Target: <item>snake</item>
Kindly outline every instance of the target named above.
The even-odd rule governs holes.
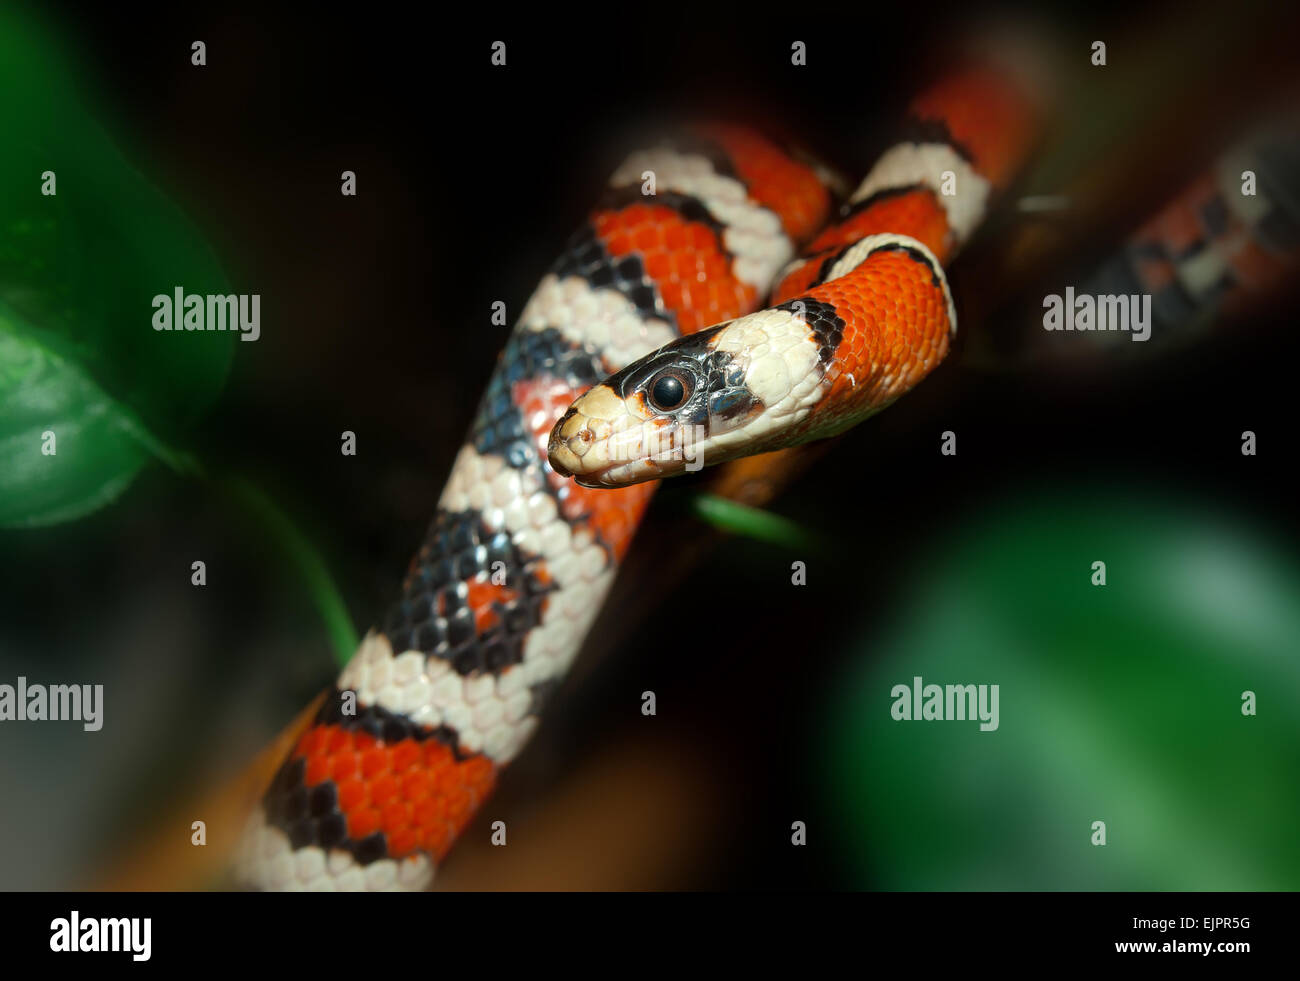
[[[271,780],[242,833],[233,865],[238,883],[262,890],[413,891],[430,888],[441,863],[524,746],[581,647],[657,485],[654,479],[686,470],[684,454],[629,459],[618,434],[666,436],[672,450],[688,427],[704,430],[702,449],[712,463],[837,432],[896,400],[936,368],[950,348],[957,317],[944,270],[1020,166],[1033,141],[1033,102],[1013,74],[974,62],[945,71],[911,101],[897,142],[883,153],[831,224],[833,195],[826,167],[754,129],[729,123],[701,123],[628,156],[523,308],[498,359],[402,588],[379,626],[369,631]]]
[[[978,225],[993,194],[1004,188],[1030,143],[1034,113],[1026,95],[1001,73],[973,70],[948,77],[914,100],[910,108],[911,136],[887,150],[850,198],[843,217],[815,239],[804,254],[783,271],[768,308],[673,341],[624,368],[580,396],[555,425],[547,445],[552,468],[588,487],[623,487],[836,435],[889,406],[928,375],[947,355],[957,328],[956,312],[944,269]]]
[[[999,191],[1024,151],[1033,114],[996,76],[964,76],[934,90],[912,107],[914,117],[945,120],[936,144],[902,143],[888,151],[850,200],[846,215],[783,272],[768,309],[674,340],[599,383],[576,400],[553,429],[548,445],[551,466],[587,487],[623,487],[837,435],[888,406],[924,378],[945,355],[957,326],[954,305],[942,270],[977,222],[988,193]],[[1213,324],[1233,321],[1278,294],[1300,265],[1300,134],[1294,110],[1256,126],[1137,227],[1123,247],[1088,275],[1079,293],[1106,299],[1148,296],[1153,330],[1164,346],[1192,341]],[[1083,334],[1087,347],[1110,351],[1129,346],[1126,335],[1105,330]],[[1027,355],[1081,358],[1077,346],[1039,342],[1024,345]],[[935,176],[946,170],[953,182],[975,188],[967,198],[945,198]],[[961,120],[963,98],[982,113],[979,126]],[[1243,195],[1243,178],[1260,185]]]

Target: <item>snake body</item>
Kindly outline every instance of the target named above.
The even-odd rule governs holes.
[[[1231,146],[1137,228],[1123,247],[1092,273],[1081,291],[1095,295],[1147,294],[1152,297],[1152,334],[1164,340],[1192,340],[1216,322],[1229,321],[1281,291],[1300,263],[1300,116],[1293,109],[1270,120]],[[1098,348],[1128,347],[1127,338],[1112,331],[1083,335]],[[1241,193],[1245,175],[1259,184],[1250,195]]]
[[[576,435],[574,421],[590,430],[615,391],[601,378],[636,379],[638,398],[663,357],[705,368],[706,422],[716,431],[707,453],[725,453],[728,433],[746,433],[746,452],[754,452],[754,419],[782,419],[787,430],[768,441],[778,446],[846,426],[904,393],[944,358],[956,320],[943,268],[981,219],[991,194],[1006,183],[1029,140],[1026,105],[1005,78],[982,71],[960,71],[940,80],[911,104],[908,136],[880,158],[837,222],[814,237],[828,216],[831,196],[817,171],[753,132],[732,126],[701,127],[682,140],[633,154],[612,176],[606,195],[530,298],[503,351],[442,494],[435,517],[382,629],[371,630],[268,788],[241,841],[236,872],[244,883],[262,889],[426,889],[444,857],[535,727],[543,706],[579,650],[656,485],[642,481],[676,471],[661,462],[614,477],[612,468],[592,469],[600,441]],[[772,308],[753,313],[785,266]],[[617,490],[582,486],[628,482]]]
[[[769,308],[673,342],[628,366],[578,398],[556,426],[548,443],[552,466],[589,487],[619,487],[834,435],[888,406],[929,374],[946,355],[956,328],[956,312],[943,269],[982,219],[992,194],[1004,187],[1030,144],[1033,112],[1017,84],[999,72],[980,68],[954,73],[919,96],[909,108],[911,137],[887,150],[850,199],[841,220],[816,238],[803,256],[785,270]]]
[[[613,174],[606,194],[530,298],[506,344],[439,501],[435,517],[383,627],[368,633],[312,724],[280,767],[242,838],[235,871],[240,881],[258,889],[381,890],[426,888],[440,862],[530,735],[548,696],[564,676],[601,604],[653,490],[652,484],[615,491],[590,491],[557,474],[546,459],[547,435],[571,401],[600,379],[675,337],[754,311],[779,270],[825,221],[831,198],[815,171],[754,132],[722,125],[699,128],[675,143],[635,153]],[[642,194],[645,172],[654,172],[654,195]]]

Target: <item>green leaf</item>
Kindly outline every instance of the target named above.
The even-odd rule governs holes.
[[[0,472],[0,525],[36,525],[68,520],[93,511],[123,492],[148,457],[201,419],[223,389],[237,339],[231,331],[154,331],[152,298],[180,287],[188,294],[230,293],[228,281],[211,249],[177,207],[151,186],[111,141],[83,104],[71,68],[45,34],[12,11],[0,11],[0,128],[5,146],[0,158]],[[41,456],[41,432],[56,432],[57,455]],[[41,193],[45,172],[54,173],[56,194]]]
[[[134,420],[73,363],[16,332],[11,313],[0,306],[0,440],[0,518],[0,526],[35,526],[70,520],[101,507],[122,492],[149,457],[143,443],[134,436]]]
[[[330,638],[340,670],[349,663],[360,642],[340,591],[330,575],[325,561],[307,538],[269,496],[248,480],[241,477],[230,477],[222,481],[223,488],[230,497],[261,522],[269,540],[275,542],[287,565],[295,570],[316,608]]]
[[[1300,569],[1267,532],[1180,495],[1061,484],[980,513],[933,544],[888,602],[889,617],[865,616],[852,642],[853,664],[835,676],[816,738],[828,812],[836,816],[844,873],[853,887],[936,890],[1294,890],[1300,887],[1300,840],[1294,832],[1300,805],[1300,669],[1294,640],[1300,635]],[[904,721],[893,713],[919,678],[929,685],[998,685],[997,728],[981,732],[979,721]],[[892,589],[897,572],[866,577],[863,590]],[[1094,587],[1092,561],[1106,561],[1108,584]],[[1243,692],[1258,693],[1258,716],[1243,715]],[[1093,821],[1107,824],[1107,845],[1093,845]]]
[[[709,493],[699,492],[690,498],[690,508],[695,516],[719,529],[773,545],[810,550],[823,550],[825,544],[817,535],[794,522],[773,513]]]

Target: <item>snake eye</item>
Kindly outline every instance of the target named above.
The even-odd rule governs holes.
[[[654,408],[663,412],[669,412],[681,407],[691,395],[694,387],[693,381],[689,376],[677,369],[666,369],[651,380],[648,387],[649,401]]]

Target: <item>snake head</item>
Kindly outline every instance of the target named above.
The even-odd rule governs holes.
[[[552,468],[588,487],[617,487],[699,469],[702,447],[711,436],[734,426],[763,407],[746,386],[743,365],[731,353],[715,349],[715,343],[728,325],[720,325],[674,341],[607,378],[576,400],[552,430],[548,447]]]
[[[760,450],[780,434],[774,423],[790,419],[780,407],[796,389],[806,388],[797,379],[816,369],[816,349],[806,343],[807,325],[787,331],[788,314],[772,317],[770,311],[713,327],[674,341],[611,376],[577,399],[552,429],[548,444],[549,459],[554,470],[588,487],[617,487],[680,474]],[[791,343],[780,343],[788,333]]]

